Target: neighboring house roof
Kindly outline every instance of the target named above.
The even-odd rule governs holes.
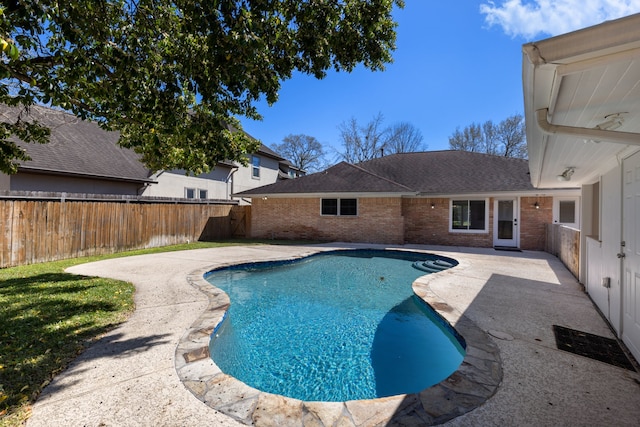
[[[292,179],[292,176],[288,175],[292,171],[297,172],[302,175],[304,175],[305,171],[297,167],[292,163],[288,160],[285,159],[279,162],[279,166],[278,177],[281,179]]]
[[[138,182],[154,182],[151,177],[152,173],[140,160],[140,156],[132,150],[118,146],[119,133],[106,131],[94,122],[84,121],[68,113],[62,111],[40,106],[31,106],[28,116],[23,113],[22,120],[37,121],[51,129],[50,140],[48,144],[27,143],[17,140],[18,145],[25,149],[32,160],[20,163],[19,170],[25,172],[69,175]],[[14,107],[0,106],[0,120],[15,121],[22,108]],[[287,161],[264,144],[261,144],[256,154],[273,158],[279,162]],[[218,165],[234,168],[238,166],[234,161],[222,161]],[[184,170],[174,170],[169,172],[184,174]]]
[[[72,115],[61,111],[39,106],[31,106],[28,115],[23,114],[22,120],[38,122],[51,129],[49,144],[28,143],[17,141],[18,145],[25,149],[32,160],[21,162],[18,171],[80,176],[122,181],[143,182],[153,182],[149,177],[151,172],[140,162],[138,154],[131,150],[120,147],[117,143],[120,135],[116,132],[107,132],[93,122],[83,121]],[[22,108],[0,106],[0,120],[15,120]]]
[[[239,194],[246,196],[256,196],[282,194],[348,193],[390,193],[413,194],[457,194],[514,191],[530,191],[534,189],[529,178],[527,160],[462,151],[435,151],[394,154],[354,165],[344,162],[338,164],[322,172],[245,191]]]
[[[285,160],[285,159],[267,146],[261,143],[260,148],[259,148],[257,153],[255,154],[260,154],[271,157],[275,159],[280,161]]]

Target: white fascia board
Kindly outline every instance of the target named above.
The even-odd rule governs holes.
[[[282,198],[422,198],[426,199],[433,198],[488,198],[549,196],[558,195],[580,195],[580,187],[572,187],[570,188],[561,188],[537,189],[526,191],[515,191],[493,192],[479,193],[475,192],[463,193],[465,192],[453,193],[431,193],[427,194],[409,193],[299,193],[259,194],[246,195],[232,194],[233,197],[254,198],[271,198],[275,199]]]
[[[596,52],[598,57],[627,49],[631,47],[640,45],[640,14],[635,14],[622,18],[605,22],[601,24],[558,36],[527,44],[523,46],[534,66],[546,64],[561,64],[571,62],[577,62],[594,56]]]
[[[537,124],[537,111],[543,108],[550,108],[554,91],[554,83],[556,79],[556,67],[552,65],[536,65],[535,50],[531,45],[524,45],[523,50],[523,89],[525,113],[525,126],[531,184],[535,187],[539,187],[541,178],[543,165],[548,139],[548,135],[543,132]]]
[[[485,193],[471,192],[467,193],[461,192],[457,193],[425,194],[421,194],[414,197],[419,198],[447,198],[451,199],[458,198],[491,198],[522,197],[539,197],[556,195],[560,194],[565,195],[580,195],[580,187],[572,187],[570,188],[536,189],[524,191],[483,192]]]
[[[377,193],[373,192],[361,193],[353,193],[337,192],[333,193],[326,192],[328,193],[278,193],[274,194],[270,193],[245,195],[241,194],[233,194],[234,197],[255,198],[265,198],[263,197],[272,198],[397,198],[409,196],[413,196],[417,193],[396,193],[398,192],[390,193]]]

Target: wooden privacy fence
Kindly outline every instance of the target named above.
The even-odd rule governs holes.
[[[239,218],[245,219],[248,207],[239,206],[235,203],[215,204],[130,200],[68,200],[63,197],[53,200],[17,199],[0,199],[0,268],[84,256],[111,253],[126,250],[155,247],[201,240],[212,240],[233,237],[233,229],[244,231],[246,226],[237,224]]]
[[[546,244],[545,251],[553,255],[557,256],[576,278],[579,278],[580,242],[580,231],[575,229],[558,224],[546,224]]]

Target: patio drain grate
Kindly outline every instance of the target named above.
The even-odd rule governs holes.
[[[569,352],[633,371],[635,371],[635,369],[616,340],[556,325],[553,325],[557,348]]]

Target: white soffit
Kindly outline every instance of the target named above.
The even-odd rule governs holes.
[[[577,186],[597,181],[599,176],[617,165],[623,157],[640,149],[639,139],[634,134],[640,134],[640,13],[572,33],[523,46],[523,79],[527,128],[527,138],[532,184],[539,188],[552,188],[565,187],[569,184]],[[600,131],[596,128],[615,113],[621,113],[622,124],[611,130]],[[575,171],[570,182],[558,181],[558,177],[567,167],[574,167]],[[542,110],[546,110],[547,126],[537,124]]]

